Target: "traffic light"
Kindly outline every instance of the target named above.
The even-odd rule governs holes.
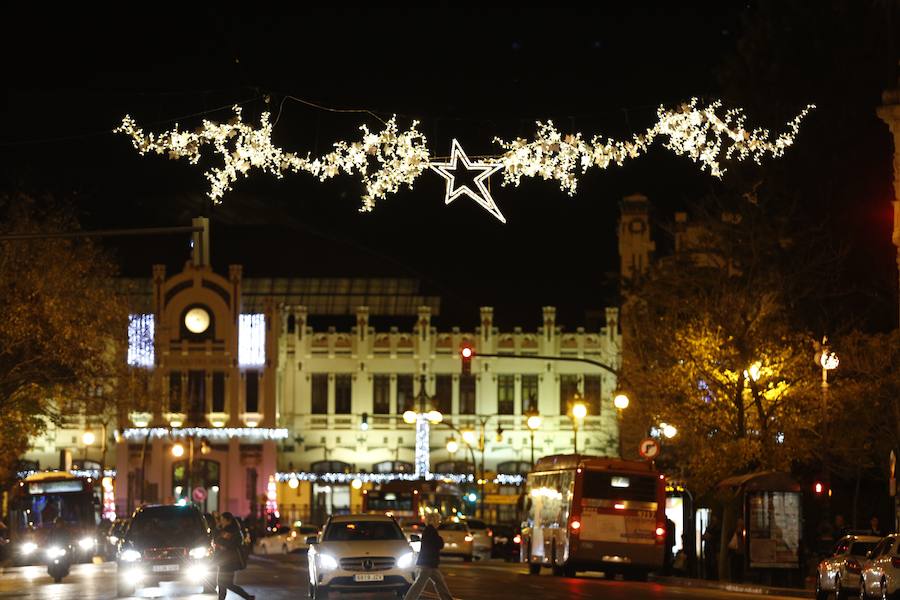
[[[461,370],[463,375],[467,376],[471,375],[471,363],[474,356],[474,351],[472,347],[468,345],[463,345],[460,350],[460,353],[462,364]]]
[[[821,495],[823,494],[825,490],[825,486],[822,482],[818,481],[816,483],[815,481],[813,488],[816,495]]]

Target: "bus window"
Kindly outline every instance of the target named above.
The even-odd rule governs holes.
[[[655,476],[628,474],[612,474],[608,472],[587,470],[584,474],[582,493],[582,497],[593,499],[609,499],[657,503],[657,487],[658,481]]]

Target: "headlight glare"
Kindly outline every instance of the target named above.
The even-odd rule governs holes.
[[[87,550],[94,547],[95,543],[94,539],[89,537],[84,537],[79,540],[78,544],[83,550]]]
[[[22,554],[30,554],[37,550],[37,544],[33,542],[26,542],[22,544],[21,549]]]
[[[413,562],[414,555],[411,551],[402,555],[397,559],[396,564],[398,568],[404,569],[412,566]]]
[[[128,549],[123,551],[120,556],[121,560],[127,562],[133,562],[139,560],[141,556],[140,552],[132,549]]]
[[[319,554],[319,561],[320,567],[324,570],[333,570],[338,568],[338,564],[337,560],[333,557],[329,555],[325,554]]]
[[[53,559],[61,557],[66,554],[66,550],[60,547],[54,546],[46,549],[46,554],[48,558]]]
[[[209,548],[205,547],[195,547],[189,551],[190,557],[194,559],[201,559],[205,558],[209,556]]]

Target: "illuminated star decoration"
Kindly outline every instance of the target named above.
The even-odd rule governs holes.
[[[454,200],[463,195],[467,195],[500,221],[506,224],[506,220],[500,211],[484,183],[494,173],[502,169],[504,164],[497,162],[470,161],[457,140],[452,139],[451,153],[449,162],[430,162],[429,167],[447,181],[445,204],[449,204]],[[467,184],[457,187],[454,172],[459,169],[458,161],[462,161],[462,168],[468,171],[482,171],[473,181],[478,191],[472,190]]]

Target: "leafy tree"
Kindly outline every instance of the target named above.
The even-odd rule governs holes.
[[[110,378],[115,372],[127,325],[127,307],[124,296],[117,293],[113,278],[114,266],[110,259],[88,238],[37,237],[32,239],[0,240],[0,415],[0,481],[9,478],[19,456],[27,449],[30,439],[44,431],[49,421],[60,422],[63,415],[81,414],[96,410],[98,406],[87,403],[85,391]],[[20,194],[0,195],[0,235],[41,233],[45,235],[78,229],[78,224],[69,211],[53,200]]]
[[[773,218],[773,207],[761,205],[753,193],[737,200],[715,200],[695,208],[692,224],[676,232],[676,253],[657,262],[627,294],[623,318],[623,381],[635,400],[626,417],[625,438],[647,435],[649,427],[665,422],[678,428],[677,437],[663,441],[662,464],[681,475],[696,494],[706,492],[727,476],[771,468],[788,470],[792,461],[810,456],[813,450],[809,432],[816,431],[822,408],[813,336],[795,328],[792,312],[810,298],[810,283],[821,264],[790,232],[789,220]]]

